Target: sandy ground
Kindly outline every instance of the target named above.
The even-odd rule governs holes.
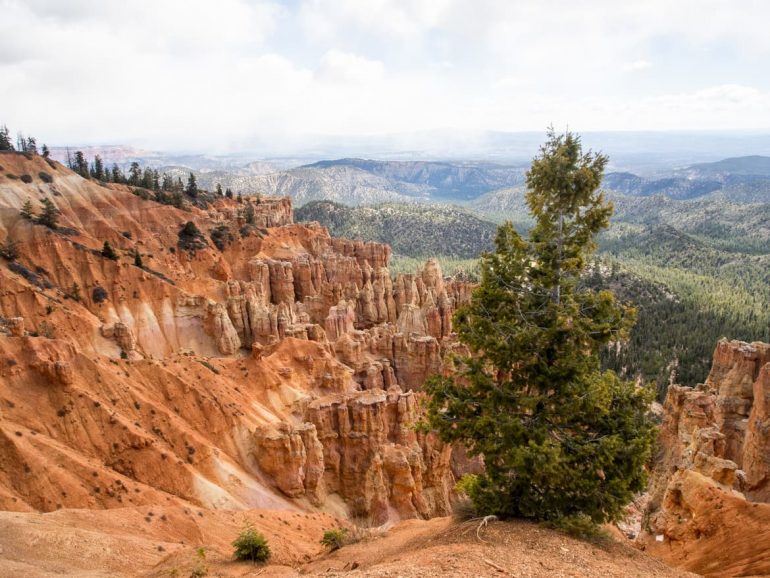
[[[154,577],[188,577],[196,566],[204,566],[208,576],[252,576],[275,577],[302,576],[349,576],[428,577],[451,576],[588,577],[598,576],[647,577],[693,576],[670,567],[630,546],[611,539],[597,543],[584,542],[528,522],[493,522],[478,531],[478,522],[456,523],[450,518],[404,521],[387,530],[376,530],[363,540],[328,554],[319,543],[323,531],[343,523],[329,515],[267,510],[215,511],[173,506],[165,508],[130,508],[103,511],[65,510],[48,514],[0,512],[0,578],[23,576],[31,578],[58,576],[101,577],[145,576]],[[231,544],[246,519],[266,535],[273,553],[269,566],[233,562]],[[195,552],[201,547],[205,549],[205,560],[201,561]]]

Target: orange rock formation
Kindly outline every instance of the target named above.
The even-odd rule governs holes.
[[[670,386],[664,408],[665,414],[660,436],[663,452],[653,477],[647,527],[641,541],[649,551],[689,570],[708,575],[723,576],[770,574],[770,502],[770,417],[767,410],[770,397],[770,345],[723,340],[717,346],[711,371],[705,383],[695,389],[677,386]]]
[[[385,245],[331,238],[321,225],[294,223],[289,199],[262,198],[252,204],[255,219],[247,224],[242,204],[226,199],[183,210],[142,198],[147,194],[122,185],[104,185],[84,179],[54,161],[12,153],[0,155],[0,242],[16,241],[19,257],[0,264],[0,509],[17,511],[189,504],[218,509],[260,508],[315,509],[382,522],[399,517],[425,517],[447,513],[452,479],[449,448],[413,427],[419,418],[418,391],[425,377],[441,370],[444,353],[453,345],[451,314],[469,295],[468,285],[444,279],[436,262],[429,262],[421,274],[391,278],[387,268],[391,250]],[[51,199],[61,213],[58,229],[52,230],[19,216],[22,205],[29,199],[39,213],[41,198]],[[180,242],[179,231],[190,220],[205,236],[192,251]],[[119,261],[106,260],[99,252],[105,239],[117,250]],[[218,227],[224,248],[217,249],[210,236]],[[133,265],[138,251],[144,266]]]

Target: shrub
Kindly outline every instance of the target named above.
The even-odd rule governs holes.
[[[266,538],[259,532],[250,525],[246,525],[238,537],[232,544],[235,549],[234,554],[235,558],[239,560],[248,560],[254,562],[264,562],[268,560],[271,554]]]
[[[120,234],[124,237],[128,239],[132,239],[132,233],[129,231],[124,231]]]
[[[182,226],[178,234],[178,244],[179,248],[193,252],[207,247],[204,235],[201,232],[197,227],[194,222],[189,221],[184,225]]]
[[[196,555],[195,563],[191,571],[190,578],[202,578],[208,574],[208,568],[205,562],[206,556],[205,550],[202,546],[196,549]]]
[[[464,474],[456,483],[454,489],[459,495],[458,499],[452,506],[452,513],[456,521],[465,521],[478,517],[478,512],[472,498],[479,483],[479,479],[478,475],[472,474]]]
[[[23,174],[20,178],[22,182],[28,184],[32,183],[33,179],[32,179],[31,175],[27,174]]]
[[[118,260],[118,256],[108,241],[105,240],[101,253],[102,256],[106,258],[114,261]]]
[[[231,243],[235,240],[235,238],[230,231],[229,227],[223,224],[216,227],[211,231],[210,236],[213,242],[218,249],[222,251]]]
[[[8,261],[15,261],[18,257],[19,254],[18,249],[18,243],[14,241],[7,237],[3,244],[0,248],[0,256]]]
[[[92,291],[92,298],[95,304],[99,304],[103,302],[107,299],[108,295],[105,289],[100,286],[96,286]]]
[[[82,298],[81,296],[79,284],[76,281],[69,290],[65,293],[65,297],[71,299],[75,301],[80,302]]]
[[[45,183],[52,183],[53,181],[53,177],[49,174],[43,171],[42,171],[38,173],[39,178]]]
[[[339,549],[347,543],[345,542],[348,532],[347,528],[334,528],[336,529],[326,530],[324,533],[320,543],[330,549],[331,552]]]
[[[43,274],[34,272],[17,262],[14,261],[8,264],[8,268],[15,273],[19,274],[31,283],[43,289],[49,289],[53,287],[50,281]]]

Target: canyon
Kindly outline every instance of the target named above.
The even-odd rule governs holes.
[[[770,481],[770,345],[720,341],[708,380],[696,389],[671,385],[665,405],[657,458],[638,539],[597,547],[524,522],[499,522],[489,528],[495,545],[476,539],[476,529],[450,520],[457,477],[477,464],[421,427],[421,384],[432,374],[452,372],[452,354],[462,349],[452,329],[452,313],[471,298],[472,286],[462,278],[445,278],[436,260],[428,260],[419,273],[393,276],[389,270],[391,250],[388,245],[335,238],[318,223],[295,223],[290,199],[259,196],[242,200],[202,197],[180,208],[154,201],[149,190],[85,179],[56,162],[34,155],[4,153],[0,155],[0,239],[4,248],[0,280],[0,575],[167,576],[189,571],[197,545],[207,547],[210,565],[222,575],[246,575],[230,558],[230,542],[247,521],[266,535],[274,552],[268,576],[349,572],[353,575],[499,575],[500,563],[537,577],[565,571],[580,575],[682,576],[690,571],[711,575],[770,572],[762,553],[769,547]],[[328,557],[318,542],[324,529],[342,527],[387,528],[387,533]],[[45,198],[59,210],[58,227],[50,228],[20,214],[27,200],[39,215]],[[118,259],[102,254],[107,240]],[[648,553],[682,569],[668,568]]]
[[[103,508],[154,503],[190,503],[209,508],[333,506],[335,513],[380,524],[392,519],[448,514],[451,485],[450,450],[431,434],[417,432],[419,386],[427,376],[441,371],[444,355],[454,347],[450,317],[456,306],[469,298],[469,285],[444,279],[436,262],[428,262],[421,274],[391,278],[387,268],[391,250],[386,246],[331,238],[321,226],[294,224],[290,200],[264,197],[240,203],[222,198],[183,210],[149,200],[125,185],[104,186],[77,176],[56,162],[10,154],[2,156],[0,215],[4,236],[15,241],[19,256],[2,269],[0,368],[3,386],[0,509],[44,512],[64,508]],[[18,215],[23,203],[50,197],[60,211],[59,227],[50,229]],[[105,259],[99,252],[105,240],[118,252],[118,260]],[[190,221],[199,233],[192,244],[179,230]],[[216,229],[226,244],[220,251],[208,236]],[[27,184],[15,175],[34,175]]]

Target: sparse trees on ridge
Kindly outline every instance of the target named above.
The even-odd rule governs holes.
[[[0,151],[13,151],[15,150],[11,139],[9,130],[7,126],[3,125],[0,128]]]

